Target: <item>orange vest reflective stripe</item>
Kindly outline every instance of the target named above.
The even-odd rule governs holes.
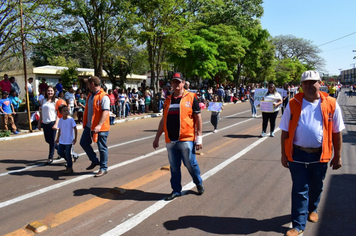
[[[323,120],[323,131],[322,152],[320,162],[326,163],[330,161],[333,152],[332,141],[333,117],[336,105],[336,99],[328,96],[328,93],[320,92],[322,118]],[[290,116],[290,121],[288,130],[289,136],[285,141],[285,152],[287,156],[289,161],[294,162],[292,157],[293,153],[293,142],[294,136],[298,123],[300,116],[302,105],[303,97],[304,93],[299,93],[294,96],[294,98],[290,100],[289,104],[291,113]]]
[[[196,97],[196,94],[188,91],[184,90],[180,103],[180,126],[179,141],[195,141],[195,123],[193,111],[192,107],[194,101],[194,97]],[[163,109],[164,126],[165,138],[166,143],[170,143],[171,141],[169,138],[167,127],[167,120],[170,104],[171,106],[171,101],[173,94],[169,96],[166,98]]]
[[[95,130],[93,129],[98,125],[102,115],[101,101],[104,96],[108,96],[104,91],[102,87],[98,93],[94,95],[93,108],[92,122],[91,126],[91,130]],[[84,111],[83,120],[83,127],[85,127],[87,123],[88,107],[88,102],[91,95],[92,94],[89,94],[86,101],[86,106]],[[110,131],[110,126],[109,115],[101,127],[100,132]]]

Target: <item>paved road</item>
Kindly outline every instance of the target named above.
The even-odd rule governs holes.
[[[68,176],[62,175],[64,160],[55,161],[52,166],[43,166],[48,148],[42,136],[31,137],[1,142],[0,175],[1,192],[0,197],[0,236],[14,232],[20,235],[34,235],[24,227],[31,222],[38,221],[49,227],[42,235],[212,235],[283,235],[290,226],[290,198],[291,182],[288,170],[280,166],[280,131],[276,131],[276,138],[258,138],[261,131],[261,118],[250,118],[249,102],[225,106],[219,125],[219,131],[213,135],[209,111],[202,112],[204,124],[203,139],[204,148],[198,158],[207,192],[200,196],[196,195],[196,189],[187,171],[183,167],[183,182],[185,195],[170,202],[161,201],[170,191],[168,163],[163,136],[158,150],[152,149],[152,143],[160,118],[152,118],[117,124],[113,126],[109,136],[109,174],[100,178],[93,178],[93,172],[84,170],[90,163],[80,147],[76,145],[76,150],[81,156],[74,165],[75,174]],[[337,172],[329,169],[325,182],[325,189],[320,207],[320,222],[316,224],[308,224],[304,235],[353,235],[356,229],[355,223],[355,162],[354,158],[356,139],[356,98],[349,99],[340,93],[339,100],[347,127],[344,133],[343,168]]]

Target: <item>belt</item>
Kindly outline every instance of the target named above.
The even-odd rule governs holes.
[[[307,148],[296,145],[293,145],[293,147],[299,149],[308,153],[317,153],[322,151],[322,147],[316,148]]]

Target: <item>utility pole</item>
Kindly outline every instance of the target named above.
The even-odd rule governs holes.
[[[20,11],[21,29],[22,48],[23,58],[24,76],[25,81],[26,95],[26,102],[28,119],[29,127],[29,132],[32,132],[32,128],[31,121],[29,97],[28,89],[27,76],[26,63],[25,44],[24,34],[23,19],[23,15],[22,0],[20,0]]]

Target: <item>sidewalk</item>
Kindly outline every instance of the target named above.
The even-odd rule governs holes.
[[[20,133],[16,135],[12,133],[11,133],[9,137],[4,137],[0,138],[0,142],[5,141],[19,139],[35,136],[43,135],[43,131],[35,130],[31,133],[28,131],[30,130],[22,129]],[[141,119],[145,119],[149,118],[162,116],[162,113],[146,113],[148,114],[137,115],[133,115],[123,119],[115,119],[115,124],[127,122]],[[83,128],[81,124],[77,124],[77,129],[81,129]]]

